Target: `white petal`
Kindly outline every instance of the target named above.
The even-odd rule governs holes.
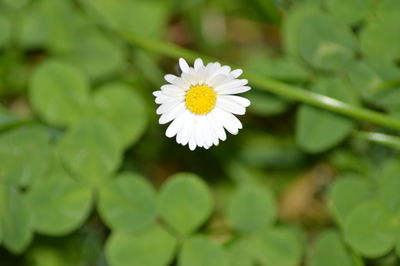
[[[178,101],[183,101],[184,97],[185,96],[168,96],[162,93],[156,97],[155,101],[157,104],[161,104],[173,102]]]
[[[183,73],[188,72],[189,72],[189,66],[185,59],[181,58],[179,60],[179,65]]]
[[[220,74],[223,74],[228,75],[230,73],[231,67],[226,65],[225,65],[221,67],[220,70]]]
[[[195,71],[190,79],[190,86],[201,84],[205,83],[204,82],[204,70],[205,69],[201,68],[197,70],[195,70]]]
[[[178,80],[178,77],[174,75],[170,74],[168,74],[164,76],[164,79],[168,82],[172,84],[174,84],[174,82],[177,78]]]
[[[184,145],[186,145],[188,143],[190,134],[188,125],[186,124],[188,123],[184,123],[180,129],[179,129],[177,133],[176,138],[177,143]]]
[[[223,95],[234,94],[243,93],[248,91],[252,88],[248,86],[241,86],[239,87],[238,87],[227,89],[222,90],[218,91],[218,94]]]
[[[211,87],[216,87],[222,84],[224,83],[222,82],[228,82],[230,81],[229,76],[227,76],[223,74],[219,74],[215,76],[207,81],[207,85],[209,85]]]
[[[219,138],[216,136],[215,135],[213,142],[214,145],[217,146],[219,145]]]
[[[187,109],[186,111],[177,117],[168,127],[166,132],[166,136],[170,138],[176,135],[178,131],[182,128],[183,125],[186,121],[187,116],[189,111]]]
[[[170,111],[165,113],[160,116],[159,121],[160,124],[165,124],[171,121],[176,118],[176,117],[184,112],[185,108],[184,103],[180,103]]]
[[[204,64],[202,60],[203,59],[197,58],[194,63],[194,69],[197,70],[202,67],[204,66]]]
[[[250,106],[251,102],[246,98],[240,96],[232,95],[221,95],[218,97],[224,98],[228,98],[234,101],[244,107],[246,107]]]
[[[182,86],[187,90],[189,89],[191,85],[193,85],[197,84],[197,77],[189,73],[182,73],[181,77],[182,81]]]
[[[218,108],[214,108],[216,117],[217,117],[227,131],[234,135],[235,135],[239,132],[237,131],[242,128],[242,124],[241,123],[235,116],[217,107]]]
[[[169,84],[161,86],[161,89],[162,93],[168,96],[183,96],[185,93],[185,91],[181,88],[177,86]]]
[[[182,101],[176,100],[173,101],[161,104],[157,109],[156,112],[156,114],[162,114],[168,112],[178,105]]]
[[[221,91],[238,87],[243,86],[243,84],[242,80],[236,80],[237,79],[224,83],[220,84],[219,86],[215,87],[215,89],[217,92]]]
[[[231,74],[234,78],[238,78],[243,72],[243,70],[241,69],[236,69],[232,71],[231,70]]]
[[[228,112],[239,115],[244,115],[246,110],[244,107],[234,101],[233,101],[228,98],[219,97],[218,96],[216,105],[220,108]]]
[[[205,81],[207,84],[208,82],[208,81],[218,74],[221,66],[219,63],[215,62],[216,63],[210,63],[206,66]]]
[[[210,120],[211,118],[209,113],[205,118],[205,122],[207,125],[208,129],[207,144],[208,146],[212,146],[214,143],[214,145],[218,145],[219,141],[218,137],[214,129],[212,124],[211,124]]]
[[[206,82],[206,68],[204,67],[202,67],[198,69],[196,73],[197,79],[196,77],[197,83],[198,84],[205,84]]]
[[[181,77],[177,77],[173,75],[172,75],[169,74],[164,77],[167,81],[176,86],[184,90],[188,89],[187,88],[187,84]],[[172,76],[176,77],[174,78],[170,77]]]
[[[205,139],[205,129],[202,122],[202,116],[197,116],[195,122],[194,127],[194,134],[197,146],[201,147],[204,145]]]
[[[196,141],[193,134],[192,135],[189,140],[189,149],[193,151],[194,149],[195,151],[196,145]],[[194,133],[194,132],[195,131],[191,132]]]
[[[215,114],[215,109],[211,112],[210,112],[208,116],[209,122],[214,130],[215,133],[217,134],[218,138],[225,142],[226,138],[226,134],[221,122],[220,122]]]
[[[199,124],[200,124],[199,127],[201,127],[201,131],[203,136],[203,147],[207,146],[211,146],[213,141],[213,130],[208,122],[208,118],[207,115],[203,115],[200,117]]]
[[[218,142],[218,137],[209,120],[209,118],[207,115],[205,118],[205,122],[207,129],[208,134],[207,134],[206,138],[206,142],[207,146],[218,145],[219,141]]]
[[[183,145],[186,145],[189,141],[190,138],[192,134],[193,128],[194,115],[192,113],[188,112],[188,114],[182,127],[178,132],[177,137],[177,142]]]

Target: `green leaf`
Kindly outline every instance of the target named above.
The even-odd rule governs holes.
[[[355,45],[355,39],[350,30],[343,24],[328,15],[323,13],[320,9],[310,6],[305,5],[300,8],[294,9],[286,20],[284,27],[284,34],[287,52],[292,55],[299,56],[313,66],[319,69],[327,71],[342,71],[354,62]]]
[[[5,47],[8,43],[11,35],[10,24],[10,23],[7,17],[2,15],[0,15],[0,48],[1,48]]]
[[[136,63],[137,69],[134,69],[137,71],[137,75],[145,79],[149,82],[154,85],[159,86],[160,83],[164,82],[162,77],[164,76],[164,71],[159,63],[158,56],[145,50],[138,49],[133,52],[133,56],[132,60]]]
[[[118,138],[124,147],[128,146],[136,142],[143,133],[146,127],[148,118],[145,102],[141,95],[134,91],[128,86],[120,83],[106,84],[96,91],[94,98],[94,102],[97,115],[102,117],[110,123],[118,134]]]
[[[261,11],[261,16],[276,25],[280,24],[281,19],[281,15],[276,1],[272,0],[257,0],[256,3],[255,8]],[[245,4],[247,3],[245,0]]]
[[[30,242],[32,238],[31,221],[31,214],[25,201],[14,187],[3,184],[5,183],[0,183],[0,223],[2,234],[2,241],[4,246],[10,251],[14,253],[19,253],[23,252]]]
[[[329,207],[331,212],[335,218],[338,223],[343,226],[349,214],[358,206],[367,200],[371,198],[372,192],[372,184],[365,178],[349,175],[351,176],[343,176],[338,178],[335,182],[330,189],[329,196]]]
[[[251,90],[247,95],[247,97],[251,102],[249,109],[250,112],[258,115],[267,116],[276,115],[280,114],[284,112],[288,109],[290,102],[285,99],[267,92]]]
[[[354,127],[352,120],[337,114],[311,106],[302,104],[297,112],[296,127],[296,140],[300,147],[309,152],[316,153],[324,151],[335,146],[345,139]],[[349,90],[342,80],[335,78],[326,78],[318,81],[314,86],[314,91],[323,95],[347,102],[354,102]]]
[[[17,40],[19,45],[23,48],[28,49],[45,46],[45,43],[48,36],[48,31],[46,22],[38,5],[32,5],[30,8],[21,10],[21,16],[19,19],[18,31],[16,35]]]
[[[32,0],[2,0],[3,2],[13,8],[17,8],[15,9],[21,8],[30,2]]]
[[[124,33],[130,33],[134,35],[142,35],[147,37],[156,38],[162,37],[167,21],[168,10],[169,10],[167,1],[147,1],[141,0],[137,1],[123,0],[116,2],[112,0],[88,0],[83,2],[90,14],[100,22],[106,26],[120,31]]]
[[[303,3],[312,5],[318,7],[320,7],[324,5],[326,0],[303,0],[299,2],[302,3]]]
[[[399,160],[397,159],[395,160],[387,160],[383,166],[378,181],[378,199],[387,210],[393,215],[400,219],[400,195],[399,191],[400,185],[400,169]]]
[[[262,54],[256,54],[248,57],[243,64],[244,69],[251,71],[254,73],[271,78],[287,81],[306,81],[310,78],[310,74],[305,67],[301,65],[291,57],[283,57],[273,58],[267,57]]]
[[[373,172],[373,165],[371,165],[370,160],[367,156],[360,156],[360,153],[356,151],[342,148],[333,151],[329,156],[329,163],[333,165],[335,169],[336,169],[340,172],[353,172],[356,174],[360,174],[363,176],[368,176],[371,170]]]
[[[199,177],[190,173],[182,173],[171,176],[167,182],[162,187],[158,199],[159,212],[162,219],[177,231],[182,234],[187,235],[193,232],[207,220],[211,213],[213,208],[213,203],[211,194],[205,182]]]
[[[19,15],[17,29],[15,33],[20,46],[29,49],[45,48],[55,54],[67,52],[73,48],[77,42],[81,42],[82,40],[81,35],[86,34],[80,27],[84,19],[76,11],[72,2],[63,0],[58,1],[46,0],[39,1],[34,1],[26,8],[19,10]]]
[[[373,0],[350,0],[352,1],[344,0],[327,0],[327,7],[332,15],[339,20],[344,22],[348,24],[353,24],[359,21],[364,18],[372,12],[374,7],[375,1]]]
[[[298,5],[292,9],[291,9],[290,13],[288,13],[286,18],[283,22],[282,34],[285,53],[294,58],[298,58],[298,38],[297,34],[298,26],[304,19],[311,16],[320,10],[313,5],[303,5]]]
[[[4,82],[4,85],[0,85],[0,94],[5,95],[19,95],[24,95],[25,98],[25,92],[28,85],[28,81],[31,74],[31,70],[29,66],[24,60],[23,53],[20,53],[15,50],[11,49],[7,54],[7,56],[2,56],[1,61],[4,61],[0,64],[4,65],[0,69],[2,80],[0,80],[0,84]],[[10,51],[13,50],[13,52]]]
[[[257,187],[252,185],[242,185],[233,195],[229,206],[228,207],[228,218],[234,229],[244,233],[256,232],[261,230],[273,223],[276,218],[276,210],[275,201],[270,191],[264,188]]]
[[[400,237],[398,237],[395,248],[396,255],[399,257],[400,257]]]
[[[398,106],[390,108],[388,109],[390,110],[388,110],[391,116],[400,118],[400,106],[396,107]]]
[[[248,239],[239,239],[231,244],[228,248],[229,260],[229,265],[232,266],[253,266],[254,264],[255,259],[254,258],[255,256],[253,248],[253,243]]]
[[[241,145],[242,147],[240,151],[240,159],[245,163],[249,165],[274,168],[288,168],[300,165],[304,162],[306,155],[297,147],[292,137],[285,137],[266,134],[263,130],[257,133],[248,134],[246,138]]]
[[[374,201],[368,202],[358,206],[349,214],[344,225],[344,235],[346,240],[354,250],[355,250],[365,257],[378,257],[384,255],[392,249],[396,239],[396,233],[392,217],[385,209],[382,205]]]
[[[0,104],[0,131],[5,131],[12,128],[20,125],[23,124],[23,120],[17,118],[13,115],[4,107]]]
[[[25,254],[26,260],[28,265],[54,266],[68,266],[75,262],[70,259],[70,254],[63,248],[57,247],[43,246],[39,245],[36,245]]]
[[[32,211],[34,229],[40,233],[54,236],[63,235],[71,232],[81,226],[87,217],[91,209],[91,190],[87,187],[73,180],[69,176],[63,175],[56,175],[37,184],[31,188],[26,196],[27,201]]]
[[[90,185],[97,185],[100,183],[114,171],[116,170],[121,160],[121,150],[117,135],[113,129],[108,123],[101,119],[83,119],[72,127],[63,137],[59,143],[59,152],[62,160],[66,166],[78,176],[81,180]]]
[[[286,58],[285,57],[279,58],[271,58],[263,55],[263,53],[260,52],[250,55],[243,63],[245,71],[248,70],[263,76],[282,80],[295,82],[308,80],[310,74],[303,67],[290,57]],[[286,111],[290,105],[290,101],[268,92],[256,90],[252,90],[245,95],[251,102],[249,109],[250,112],[260,115],[275,115],[280,114]]]
[[[27,251],[24,255],[24,265],[41,266],[69,266],[108,265],[105,260],[104,251],[104,234],[103,227],[98,227],[100,224],[95,215],[93,219],[86,225],[77,232],[61,238],[47,237],[39,237],[35,243]]]
[[[63,0],[59,1],[47,0],[43,0],[34,2],[38,7],[40,14],[44,28],[43,29],[46,33],[44,37],[45,44],[48,49],[55,53],[63,53],[72,49],[75,43],[82,40],[81,35],[78,30],[78,26],[82,19],[78,14],[72,2]]]
[[[276,1],[270,0],[256,0],[251,2],[251,4],[244,0],[234,1],[224,0],[220,0],[215,3],[221,3],[222,7],[224,11],[231,15],[231,13],[236,16],[241,16],[247,19],[259,22],[265,23],[267,22],[275,24],[279,24],[281,18],[280,13],[278,9]],[[196,0],[192,0],[191,2],[196,2]],[[184,2],[189,2],[188,0]]]
[[[394,22],[393,20],[384,18],[372,20],[365,27],[360,34],[360,45],[362,53],[365,58],[380,60],[384,60],[390,62],[395,63],[396,60],[400,58],[400,30],[396,27],[392,27],[393,23],[399,23],[400,19]]]
[[[156,211],[156,195],[152,186],[147,180],[140,176],[133,174],[126,173],[121,175],[115,179],[110,180],[107,184],[101,187],[100,190],[98,205],[98,211],[108,226],[114,229],[128,231],[138,231],[146,228],[155,221]]]
[[[106,255],[108,263],[112,266],[166,266],[170,264],[174,254],[176,245],[176,240],[159,226],[154,226],[145,231],[146,232],[137,233],[121,231],[114,231],[108,240],[106,246]]]
[[[50,158],[49,136],[43,128],[37,127],[26,127],[28,126],[14,129],[5,133],[0,136],[0,160],[1,178],[2,180],[23,186],[27,186],[44,175],[49,166]]]
[[[388,62],[384,62],[381,60],[365,60],[353,66],[348,73],[349,80],[353,86],[366,101],[385,109],[400,107],[400,96],[399,89],[400,85],[399,82],[400,72],[396,65]]]
[[[259,261],[264,265],[294,266],[300,265],[302,256],[302,244],[298,235],[293,229],[286,227],[278,227],[265,230],[256,236],[258,240],[257,247],[257,256]]]
[[[400,9],[400,2],[396,0],[380,0],[377,6],[376,13],[379,18],[389,22],[395,23],[400,21],[399,15]]]
[[[124,54],[120,46],[110,40],[104,35],[92,30],[91,31],[87,30],[85,34],[86,37],[75,43],[75,45],[66,57],[68,61],[83,69],[86,74],[93,79],[104,79],[105,76],[112,74],[120,70],[124,62]]]
[[[88,104],[88,99],[89,87],[87,81],[78,69],[64,63],[53,61],[47,61],[41,65],[34,73],[30,85],[30,100],[34,108],[42,118],[51,123],[58,126],[67,126],[79,120],[85,112]]]
[[[318,238],[314,246],[309,259],[310,261],[310,266],[354,266],[358,265],[355,260],[355,255],[350,253],[346,248],[339,236],[335,231],[324,231]]]
[[[228,266],[228,257],[225,250],[220,246],[204,236],[199,235],[195,235],[184,242],[180,253],[178,259],[178,266],[203,266],[205,265],[210,266]]]

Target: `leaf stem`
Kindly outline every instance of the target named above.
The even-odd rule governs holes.
[[[344,115],[352,118],[366,121],[387,127],[400,130],[400,120],[385,114],[349,104],[330,97],[308,91],[302,88],[298,87],[273,79],[258,75],[249,71],[245,71],[245,76],[255,88],[271,92],[281,96],[295,100],[324,109]],[[217,60],[213,58],[178,46],[173,44],[134,35],[127,33],[122,33],[123,38],[130,43],[137,46],[162,55],[177,58],[182,57],[190,61],[193,61],[197,58],[201,58],[205,61],[212,62]]]
[[[355,131],[351,134],[355,137],[387,146],[398,149],[400,150],[400,137],[385,134],[377,132],[376,132]]]

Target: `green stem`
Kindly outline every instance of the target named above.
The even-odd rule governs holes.
[[[330,97],[308,91],[302,88],[287,84],[283,82],[256,74],[249,71],[245,71],[245,77],[249,79],[251,84],[256,88],[271,92],[281,96],[295,100],[324,109],[344,115],[349,117],[374,123],[378,125],[400,130],[400,120],[381,113],[346,103]],[[182,57],[190,61],[193,61],[197,58],[201,58],[206,61],[210,62],[218,60],[178,46],[176,45],[142,37],[132,35],[124,32],[121,36],[129,42],[144,49],[166,56],[177,58]]]
[[[386,81],[375,87],[371,89],[370,88],[370,93],[375,93],[382,90],[392,87],[399,86],[400,84],[400,79],[396,79],[392,80]]]
[[[346,103],[339,100],[299,88],[279,81],[267,78],[251,73],[247,73],[247,78],[252,81],[250,82],[259,88],[264,90],[308,104],[354,118],[371,122],[383,126],[395,129],[400,129],[400,120],[384,114],[374,111]]]
[[[377,143],[383,145],[398,149],[400,149],[400,138],[395,136],[387,135],[382,133],[376,132],[375,132],[353,131],[353,136],[358,138]]]

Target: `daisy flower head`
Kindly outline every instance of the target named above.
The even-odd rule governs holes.
[[[247,80],[238,78],[242,73],[242,69],[237,69],[233,70],[228,66],[216,62],[205,65],[201,59],[196,59],[192,68],[183,58],[179,58],[179,65],[182,73],[179,77],[174,75],[168,74],[164,76],[168,84],[161,86],[160,90],[154,92],[155,102],[160,105],[155,113],[160,114],[159,123],[164,124],[171,122],[166,131],[166,136],[171,138],[176,136],[176,142],[184,146],[188,144],[191,151],[198,147],[202,147],[207,149],[213,145],[218,145],[220,140],[223,141],[227,138],[225,130],[232,134],[236,135],[242,127],[241,121],[234,115],[243,115],[250,104],[249,100],[243,97],[234,95],[245,92],[251,89],[247,84]]]

